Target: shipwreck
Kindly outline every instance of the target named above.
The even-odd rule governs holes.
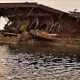
[[[29,42],[30,39],[33,39],[39,41],[43,40],[46,41],[57,42],[61,42],[66,44],[67,43],[74,44],[72,43],[79,45],[80,41],[80,12],[68,12],[70,13],[65,12],[52,8],[51,8],[47,6],[45,6],[41,4],[34,3],[30,3],[26,2],[27,3],[0,3],[0,16],[3,16],[4,18],[8,18],[8,22],[7,23],[4,27],[4,30],[0,30],[0,44],[13,43],[25,42]]]

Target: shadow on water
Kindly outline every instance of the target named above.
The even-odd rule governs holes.
[[[79,61],[80,55],[80,46],[71,45],[67,45],[55,44],[51,42],[47,43],[48,42],[44,42],[42,43],[34,43],[36,44],[32,43],[23,43],[15,45],[8,45],[11,52],[12,53],[18,54],[19,53],[25,53],[39,55],[49,55],[53,56],[57,57],[55,56],[59,57],[63,57],[68,56],[72,58],[73,57],[77,57],[79,62],[80,60]]]

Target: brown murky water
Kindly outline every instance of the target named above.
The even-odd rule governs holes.
[[[8,46],[4,45],[0,46],[0,80],[80,80],[80,62],[79,58],[80,59],[79,55],[80,49],[78,47],[74,47],[70,48],[72,47],[66,48],[66,47],[64,48],[60,46],[59,47],[46,45],[41,46],[39,45],[35,46],[31,44],[32,45],[22,46],[16,46],[16,48],[11,46]]]

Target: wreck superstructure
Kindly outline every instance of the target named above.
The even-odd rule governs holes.
[[[9,20],[7,24],[6,24],[4,28],[6,32],[15,33],[22,33],[24,31],[28,31],[28,33],[31,29],[36,30],[36,29],[48,32],[49,33],[59,34],[59,37],[65,37],[69,38],[74,37],[79,37],[80,35],[80,16],[78,15],[76,15],[78,14],[74,12],[74,14],[72,13],[68,13],[58,10],[51,8],[47,6],[42,5],[42,4],[33,3],[29,3],[25,2],[27,3],[0,3],[0,16],[7,17]]]

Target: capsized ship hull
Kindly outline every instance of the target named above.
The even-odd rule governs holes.
[[[16,44],[29,43],[33,44],[31,43],[35,43],[39,44],[38,43],[42,44],[46,42],[47,45],[48,41],[50,44],[50,42],[55,43],[52,45],[61,45],[65,46],[66,44],[66,46],[71,45],[79,46],[80,44],[80,13],[78,12],[71,12],[69,13],[65,12],[52,8],[50,8],[50,7],[35,3],[15,3],[17,4],[13,3],[0,3],[0,16],[1,16],[8,18],[8,22],[7,23],[4,27],[4,30],[1,31],[0,42],[0,44]],[[36,30],[39,30],[37,33]],[[57,34],[56,36],[53,34]],[[34,30],[33,32],[31,31]]]

